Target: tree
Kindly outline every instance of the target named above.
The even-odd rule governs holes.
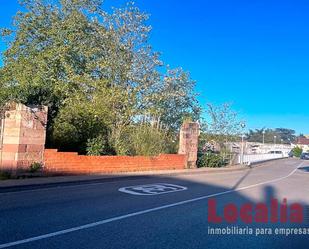
[[[247,134],[247,140],[250,142],[258,142],[262,143],[263,141],[263,132],[267,133],[266,132],[264,128],[263,129],[259,129],[251,130],[251,128]],[[265,140],[265,135],[264,138]]]
[[[203,121],[202,127],[201,142],[203,143],[212,141],[220,146],[221,150],[225,148],[224,144],[228,142],[239,140],[239,136],[243,133],[243,129],[241,125],[244,121],[241,121],[237,112],[233,111],[230,103],[226,103],[220,106],[216,106],[212,104],[208,104],[207,115],[207,120]]]
[[[296,131],[292,129],[282,128],[276,128],[275,130],[277,134],[278,134],[280,138],[280,142],[284,143],[289,144],[295,141],[296,139]]]
[[[197,100],[197,95],[194,91],[195,85],[195,81],[192,80],[188,72],[184,72],[182,68],[177,68],[175,69],[168,69],[165,76],[164,74],[157,82],[155,86],[146,98],[146,105],[144,118],[151,117],[151,123],[156,125],[158,127],[166,127],[167,129],[178,130],[185,118],[189,118],[193,120],[198,120],[200,115],[201,109]]]
[[[267,143],[274,143],[276,139],[277,144],[278,143],[290,144],[291,143],[296,139],[295,131],[291,129],[281,128],[272,129],[268,129],[262,128],[263,129],[249,130],[247,137],[249,142],[257,142],[262,143],[263,141],[263,136],[264,138],[264,142]]]
[[[190,116],[197,119],[199,114],[199,108],[194,91],[194,83],[186,73],[180,69],[167,69],[164,75],[163,64],[158,53],[154,51],[148,43],[148,37],[151,29],[146,23],[148,15],[142,12],[130,1],[124,8],[114,8],[112,12],[106,11],[101,0],[52,0],[47,2],[42,0],[21,0],[26,12],[18,12],[14,19],[14,29],[3,29],[2,34],[8,41],[8,48],[4,54],[4,65],[0,70],[0,104],[10,100],[14,100],[27,104],[47,105],[49,107],[47,136],[48,146],[58,147],[71,150],[76,149],[84,153],[88,139],[93,140],[98,136],[106,139],[113,152],[119,154],[127,153],[122,139],[131,127],[149,124],[163,133],[175,134],[184,116]],[[99,132],[91,127],[93,122],[103,131]],[[73,143],[70,147],[65,136],[72,137]]]

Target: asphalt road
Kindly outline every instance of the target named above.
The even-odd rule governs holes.
[[[58,248],[82,249],[91,248],[124,248],[221,248],[309,248],[309,235],[295,235],[275,234],[275,228],[281,228],[285,233],[294,228],[308,228],[309,234],[309,161],[302,161],[295,159],[287,159],[270,162],[262,166],[247,170],[222,173],[146,177],[135,179],[126,179],[110,182],[99,182],[80,185],[60,186],[41,189],[22,190],[14,192],[0,193],[0,248]],[[299,202],[303,208],[304,218],[302,223],[296,224],[290,222],[284,223],[257,223],[247,224],[239,220],[235,223],[229,223],[225,222],[218,224],[208,222],[208,199],[215,199],[217,203],[217,211],[219,216],[223,216],[223,208],[229,203],[233,203],[240,208],[242,204],[250,203],[254,205],[261,202],[268,204],[273,197],[281,201],[286,197],[288,204]],[[132,186],[159,184],[171,184],[180,186],[176,192],[170,192],[174,189],[157,189],[149,191],[144,188],[126,188]],[[234,233],[242,229],[244,234],[209,234],[215,228],[222,233],[228,229],[234,229]],[[262,234],[271,230],[272,234]],[[163,195],[160,191],[169,191]],[[250,227],[253,232],[249,234]]]

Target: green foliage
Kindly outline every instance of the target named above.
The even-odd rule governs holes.
[[[2,35],[8,42],[8,48],[4,54],[4,64],[0,69],[0,105],[12,99],[26,104],[41,104],[49,106],[47,130],[47,146],[67,150],[77,150],[81,153],[86,153],[87,143],[100,136],[104,137],[111,149],[110,153],[124,154],[149,153],[135,145],[133,152],[127,148],[127,137],[137,136],[135,139],[142,139],[134,126],[144,123],[159,130],[163,129],[174,136],[178,131],[183,119],[187,117],[198,120],[200,110],[194,90],[195,84],[188,73],[180,68],[173,69],[165,68],[157,52],[153,51],[148,42],[148,35],[151,29],[146,23],[148,15],[140,11],[131,1],[123,8],[115,8],[111,11],[104,10],[102,0],[52,0],[47,2],[42,0],[21,0],[24,11],[18,12],[14,18],[14,26],[12,30],[4,29]]]
[[[38,162],[33,162],[29,167],[29,172],[31,173],[35,173],[41,170],[43,167],[42,163]]]
[[[146,103],[149,108],[148,112],[151,116],[151,122],[159,125],[178,130],[182,123],[187,120],[194,121],[198,120],[201,110],[196,98],[197,94],[194,92],[195,82],[191,80],[189,73],[185,72],[180,68],[172,69],[168,69],[165,76],[154,85],[154,90],[146,98],[147,102]]]
[[[298,157],[298,159],[301,155],[303,151],[302,148],[298,147],[296,147],[292,149],[292,152],[294,157]]]
[[[212,153],[213,152],[208,152],[199,157],[199,158],[197,162],[197,166],[200,167],[222,167],[227,165],[227,163],[224,157],[220,154]]]
[[[141,123],[139,124],[135,124],[129,127],[126,127],[126,129],[113,136],[111,136],[112,138],[111,144],[116,152],[117,155],[136,155],[153,156],[157,155],[161,153],[176,153],[176,147],[175,138],[169,134],[165,131],[152,126],[146,123]],[[114,136],[118,139],[113,139]]]
[[[153,156],[162,153],[167,153],[169,150],[169,139],[166,133],[163,131],[144,124],[145,125],[140,125],[133,128],[133,130],[131,134],[131,145],[132,147],[131,152],[135,155]]]
[[[80,153],[85,154],[86,152],[87,144],[91,139],[102,137],[104,141],[107,140],[108,129],[103,119],[105,117],[99,117],[93,109],[89,108],[90,106],[85,102],[71,102],[61,109],[54,121],[52,137],[54,145],[57,144],[58,148],[62,150],[77,151]]]
[[[244,122],[240,120],[239,114],[232,109],[232,105],[228,103],[223,103],[225,104],[217,106],[212,104],[208,104],[207,112],[205,118],[201,124],[201,132],[199,140],[199,151],[205,151],[206,147],[217,147],[215,148],[211,148],[219,151],[223,151],[226,149],[224,145],[228,142],[239,141],[240,135],[244,132],[241,124]]]
[[[247,136],[249,142],[258,142],[262,143],[263,141],[263,135],[264,137],[264,142],[267,143],[274,143],[274,142],[278,143],[289,144],[294,142],[296,138],[295,131],[291,129],[281,128],[271,129],[267,129],[263,128],[263,129],[250,130]]]
[[[107,139],[107,137],[102,135],[98,135],[100,136],[90,139],[87,140],[87,148],[86,146],[87,155],[95,156],[106,155],[110,154],[111,152]]]

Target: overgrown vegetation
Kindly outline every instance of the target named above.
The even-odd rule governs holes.
[[[303,151],[302,148],[298,147],[294,147],[292,150],[293,155],[294,157],[298,157],[298,159],[301,155]]]
[[[29,172],[31,173],[35,173],[40,171],[43,167],[42,163],[38,162],[33,162],[29,167]]]
[[[197,164],[198,167],[221,167],[226,166],[229,162],[229,160],[222,155],[222,154],[210,152],[208,152],[199,157]]]
[[[131,1],[122,8],[115,8],[111,11],[105,9],[103,1],[97,0],[52,0],[47,2],[42,0],[21,0],[24,11],[19,11],[14,18],[14,28],[2,30],[2,36],[8,41],[8,47],[4,54],[4,64],[0,69],[0,105],[8,101],[16,101],[26,104],[34,104],[45,105],[49,107],[47,130],[47,146],[68,151],[77,151],[84,154],[97,155],[107,154],[148,155],[175,151],[178,130],[184,118],[199,119],[200,109],[194,89],[195,83],[188,73],[179,68],[168,68],[161,60],[159,54],[151,48],[148,39],[151,28],[147,24],[148,15],[142,12]]]
[[[177,147],[176,142],[172,141],[172,137],[166,132],[155,129],[149,125],[143,125],[141,126],[135,126],[131,134],[132,150],[134,154],[151,156],[159,154],[162,150],[168,153],[175,152]]]

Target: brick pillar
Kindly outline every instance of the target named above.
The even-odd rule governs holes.
[[[200,128],[198,123],[194,122],[187,122],[182,125],[180,132],[180,136],[179,149],[178,154],[186,154],[187,156],[187,168],[195,168],[196,166],[198,148],[198,144],[199,128]]]
[[[46,134],[47,112],[47,107],[31,106],[26,106],[22,104],[11,103],[5,113],[2,128],[2,149],[0,152],[0,169],[3,170],[17,171],[26,169],[34,162],[43,162],[43,156]]]

